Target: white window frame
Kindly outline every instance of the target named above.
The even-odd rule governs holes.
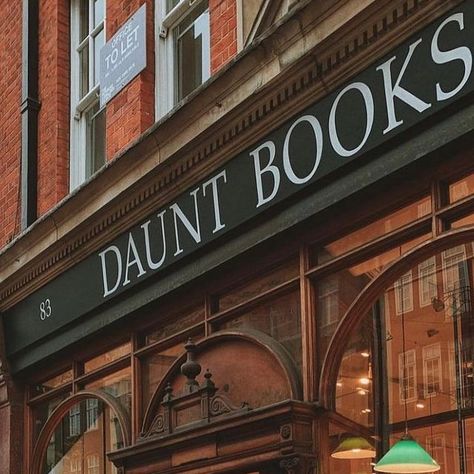
[[[98,429],[98,411],[99,403],[98,399],[90,398],[92,399],[86,399],[86,430],[89,431]]]
[[[443,390],[442,365],[441,351],[441,347],[440,343],[430,345],[422,347],[423,369],[423,373],[424,399],[434,397]],[[429,380],[428,380],[430,368],[429,369],[429,364],[435,361],[437,362],[437,381],[439,388],[436,392],[429,392]]]
[[[459,268],[459,263],[463,263],[465,267],[467,264],[467,258],[465,245],[461,244],[461,245],[448,249],[442,252],[442,263],[443,285],[445,293],[454,292],[460,287],[460,275],[459,271],[456,278],[452,278],[452,272],[454,267]],[[448,298],[445,304],[445,320],[450,321],[453,315],[452,298]],[[463,303],[457,300],[456,305],[462,304]],[[458,312],[459,308],[457,308]]]
[[[155,28],[156,48],[155,89],[156,93],[155,108],[155,117],[161,118],[175,106],[175,44],[173,31],[181,21],[202,3],[207,0],[182,0],[168,13],[166,13],[166,0],[155,0]],[[207,72],[203,78],[203,84],[210,76],[211,65],[210,60],[210,49],[207,56],[203,59],[209,67]],[[210,20],[207,40],[210,45]]]
[[[420,307],[424,307],[430,305],[433,298],[437,297],[438,291],[437,284],[436,259],[434,256],[422,262],[418,265],[419,287],[419,301]]]
[[[81,411],[80,404],[75,404],[69,411],[69,436],[74,437],[80,435],[81,431]]]
[[[416,349],[410,349],[405,352],[399,353],[399,394],[400,404],[416,401],[417,397],[417,378],[416,355]],[[405,398],[405,381],[404,372],[409,369],[413,369],[413,387],[408,387],[408,391],[413,390],[413,395]]]
[[[438,463],[441,467],[441,472],[445,472],[447,466],[446,459],[446,438],[444,433],[438,433],[426,437],[425,445],[426,449],[429,453]]]
[[[70,98],[70,147],[69,174],[71,191],[87,180],[87,161],[88,157],[87,142],[87,114],[99,101],[99,83],[89,88],[88,92],[82,99],[80,95],[80,59],[77,48],[87,40],[89,43],[89,85],[93,85],[94,71],[94,50],[91,46],[93,42],[92,38],[98,35],[101,30],[106,31],[106,0],[104,0],[104,19],[101,24],[92,29],[89,27],[87,38],[80,42],[80,0],[71,0],[71,27],[70,31],[71,37],[71,54],[70,63],[71,75]],[[93,21],[93,0],[89,0],[89,22]]]
[[[398,315],[402,315],[402,309],[404,314],[413,310],[413,284],[412,271],[410,271],[401,276],[394,284],[395,306],[397,316]],[[403,287],[403,297],[408,300],[406,305],[402,300],[402,285]]]
[[[459,274],[457,280],[458,281],[451,281],[449,270],[453,267],[461,262],[466,261],[466,250],[464,245],[460,245],[449,249],[442,252],[443,283],[445,292],[451,291],[455,289],[459,286]]]
[[[99,455],[95,454],[91,454],[87,456],[87,474],[99,474],[100,464],[100,462]]]

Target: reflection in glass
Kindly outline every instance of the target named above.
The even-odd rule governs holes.
[[[292,292],[288,294],[256,306],[240,315],[228,320],[216,324],[218,330],[245,328],[258,330],[267,334],[282,344],[288,351],[296,365],[301,368],[302,360],[301,333],[300,300],[299,292]]]
[[[460,473],[474,474],[474,435],[466,428],[474,426],[474,342],[474,314],[472,306],[473,252],[472,243],[445,250],[414,266],[397,280],[389,285],[354,331],[344,351],[335,385],[335,408],[343,417],[356,423],[361,433],[369,432],[376,438],[379,457],[403,434],[405,425],[405,405],[410,433],[431,455],[440,465],[442,474]],[[351,473],[360,472],[331,461],[331,473]],[[404,318],[405,345],[403,345],[402,313]]]
[[[348,252],[356,248],[361,247],[375,240],[384,236],[388,233],[401,228],[431,213],[431,200],[428,196],[415,202],[377,220],[335,241],[328,243],[323,249],[319,250],[317,257],[317,263],[322,264]]]
[[[86,385],[84,389],[91,390],[99,390],[113,396],[120,404],[124,409],[130,412],[131,408],[131,372],[129,366],[119,371],[101,378]]]
[[[87,131],[87,155],[88,159],[86,173],[88,177],[100,169],[105,164],[105,118],[106,120],[105,108],[99,109],[99,104],[98,102],[86,113]]]
[[[114,348],[100,355],[88,360],[84,364],[84,373],[88,373],[106,365],[123,357],[130,354],[131,350],[131,342],[127,342],[119,346]]]
[[[390,264],[401,257],[407,251],[431,237],[429,233],[418,237],[354,265],[319,280],[315,284],[318,301],[317,313],[319,342],[318,347],[320,354],[324,354],[339,322],[363,288],[376,277]],[[409,298],[408,291],[405,292]]]
[[[98,473],[116,474],[116,468],[107,460],[106,453],[123,447],[123,437],[117,419],[110,409],[100,401],[96,399],[88,399],[75,404],[63,418],[56,428],[48,444],[43,464],[42,474]]]
[[[191,92],[210,77],[210,37],[209,14],[207,7],[207,2],[203,2],[198,6],[174,29],[176,49],[175,64],[177,83],[177,94],[176,100],[179,101]]]

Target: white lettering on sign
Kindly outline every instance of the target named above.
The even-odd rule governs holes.
[[[322,154],[324,136],[329,135],[329,140],[335,153],[342,157],[350,157],[361,151],[369,139],[374,127],[376,113],[383,114],[387,117],[388,123],[382,134],[387,134],[404,123],[397,113],[397,105],[402,102],[420,114],[431,108],[432,104],[419,97],[402,85],[405,75],[409,76],[409,68],[417,68],[416,62],[411,62],[416,49],[423,41],[419,39],[408,46],[408,51],[404,57],[393,56],[375,69],[382,73],[381,79],[385,96],[384,107],[377,110],[374,101],[374,95],[369,85],[363,82],[355,82],[348,85],[338,93],[331,104],[327,125],[327,135],[323,130],[319,121],[313,115],[305,115],[298,118],[288,127],[282,150],[278,150],[275,141],[267,140],[248,153],[254,164],[256,195],[256,208],[269,203],[277,197],[285,176],[291,184],[302,185],[308,182],[315,174],[324,158]],[[448,23],[456,23],[461,32],[464,28],[464,13],[455,13],[442,22],[436,30],[431,41],[431,60],[436,64],[445,64],[455,61],[460,61],[464,68],[464,73],[458,85],[450,91],[444,90],[439,82],[433,82],[431,91],[439,102],[452,98],[462,90],[472,74],[473,64],[472,51],[466,46],[442,52],[439,46],[439,36]],[[337,119],[338,107],[343,96],[353,89],[362,96],[365,113],[364,121],[365,129],[364,134],[357,146],[349,149],[341,143],[340,132],[337,127]],[[293,164],[302,159],[301,154],[290,155],[289,142],[296,126],[303,122],[308,122],[313,129],[316,152],[313,168],[306,176],[300,177],[295,174]],[[395,80],[392,77],[392,65],[401,58],[403,62]],[[280,155],[283,166],[283,174],[278,165]],[[304,135],[307,143],[314,138]],[[313,158],[303,157],[306,161]],[[429,83],[427,77],[427,88]]]
[[[463,13],[456,13],[448,17],[433,30],[430,36],[417,39],[399,49],[381,64],[360,76],[364,80],[356,80],[288,122],[236,159],[235,163],[183,194],[175,201],[122,237],[119,243],[115,243],[99,253],[103,282],[103,296],[107,297],[179,258],[211,240],[213,236],[226,229],[226,219],[232,218],[229,228],[245,221],[245,213],[253,217],[256,209],[289,196],[305,185],[339,168],[339,158],[354,158],[386,141],[386,135],[394,136],[406,120],[411,124],[418,122],[418,116],[460,93],[472,77],[473,63],[471,44],[442,49],[446,29],[450,27],[451,45],[456,32],[465,30],[465,17]],[[112,68],[117,56],[129,50],[136,37],[136,28],[127,28],[115,39],[114,48],[106,58]],[[239,201],[240,186],[245,182],[245,198]],[[427,65],[431,75],[419,79]]]
[[[189,237],[196,243],[200,243],[202,239],[202,227],[199,207],[204,201],[211,210],[212,220],[206,231],[215,234],[224,229],[225,225],[220,203],[219,193],[223,185],[227,183],[227,172],[223,170],[189,193],[192,203],[192,212],[185,212],[182,205],[174,203],[140,226],[141,232],[132,234],[132,231],[128,233],[126,251],[122,252],[118,245],[111,245],[99,253],[101,263],[103,283],[103,296],[107,297],[116,292],[120,286],[125,286],[131,283],[132,279],[140,278],[150,271],[155,271],[163,265],[167,257],[173,258],[185,251],[185,236]],[[166,237],[166,231],[171,232],[174,238],[169,243]],[[174,242],[174,246],[172,257],[168,250],[168,244],[172,245]],[[159,232],[152,228],[159,228]]]
[[[52,315],[52,310],[51,299],[47,298],[39,304],[39,316],[42,322],[48,318]]]

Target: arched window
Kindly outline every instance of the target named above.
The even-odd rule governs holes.
[[[107,394],[90,391],[85,391],[77,394],[61,403],[51,415],[40,434],[33,456],[33,473],[38,474],[113,474],[117,472],[114,466],[107,458],[106,453],[122,448],[129,443],[128,423],[127,414],[113,398]]]
[[[373,445],[379,458],[403,434],[406,424],[410,433],[432,456],[441,466],[441,473],[462,472],[466,474],[474,473],[474,309],[472,303],[474,280],[474,245],[470,243],[453,245],[428,256],[413,259],[411,266],[399,262],[399,271],[395,279],[382,274],[385,283],[362,305],[355,304],[349,311],[359,311],[358,317],[350,314],[341,323],[339,334],[349,334],[339,354],[340,364],[331,374],[329,407],[336,413],[330,424],[330,449],[331,453],[346,437],[363,437]],[[330,474],[371,473],[374,459],[339,459],[330,457]],[[348,331],[342,327],[352,319],[357,317],[357,324]],[[337,331],[332,344],[337,343]]]

